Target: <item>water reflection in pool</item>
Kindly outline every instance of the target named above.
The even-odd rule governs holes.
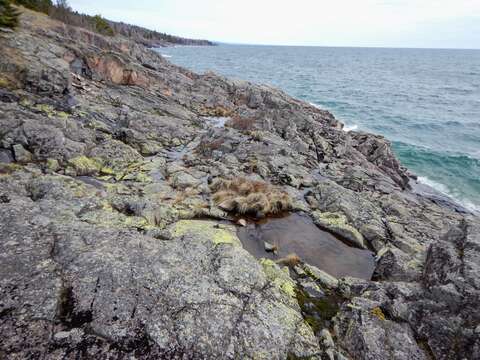
[[[329,233],[318,228],[308,216],[293,213],[281,218],[268,219],[255,223],[250,223],[245,227],[239,228],[238,235],[245,249],[258,258],[278,259],[292,253],[297,254],[304,262],[317,267],[338,278],[348,276],[366,279],[370,279],[373,273],[375,264],[373,253],[369,251],[350,247]],[[265,251],[265,243],[276,246],[277,254]]]

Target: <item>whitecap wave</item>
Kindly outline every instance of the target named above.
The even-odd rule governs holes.
[[[480,213],[480,206],[471,202],[467,199],[461,199],[454,195],[448,188],[448,187],[443,184],[437,182],[426,177],[418,176],[418,182],[428,186],[432,188],[442,194],[450,198],[467,209],[471,211],[476,213]]]
[[[435,181],[432,180],[426,177],[419,176],[417,181],[432,188],[446,195],[450,196],[448,188],[444,185]]]
[[[354,131],[358,129],[358,125],[355,124],[351,125],[344,124],[343,130],[346,132]]]
[[[349,125],[345,124],[344,125],[343,130],[346,132],[354,131],[358,129],[358,125],[356,124]],[[309,104],[318,109],[322,110],[322,107],[319,105],[312,102],[309,102]]]
[[[164,54],[160,54],[162,57],[167,58],[172,58],[172,56],[170,55]]]

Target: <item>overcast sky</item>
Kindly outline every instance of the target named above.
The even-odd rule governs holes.
[[[233,43],[293,45],[398,47],[457,48],[480,48],[480,0],[272,0],[126,0],[70,0],[69,2],[74,9],[89,14],[100,14],[109,19],[140,25],[148,28],[181,36]]]

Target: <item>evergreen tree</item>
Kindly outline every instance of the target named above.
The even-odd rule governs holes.
[[[101,34],[109,36],[113,36],[114,35],[114,31],[111,27],[108,22],[99,15],[95,15],[92,19],[94,31],[95,31]]]
[[[0,27],[3,27],[14,28],[18,26],[19,18],[20,13],[11,5],[9,0],[0,0]]]
[[[25,7],[30,9],[48,14],[50,10],[53,5],[51,0],[13,0],[13,3],[24,6]]]

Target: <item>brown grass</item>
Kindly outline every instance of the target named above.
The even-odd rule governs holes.
[[[207,156],[211,155],[214,150],[218,150],[222,145],[225,141],[225,139],[221,138],[219,138],[214,140],[210,141],[203,139],[197,147],[196,152]]]
[[[186,188],[185,190],[178,192],[173,200],[173,204],[176,205],[183,203],[187,198],[190,198],[195,196],[199,194],[199,192],[197,189],[191,188]]]
[[[237,115],[233,115],[231,119],[227,121],[225,125],[227,126],[238,130],[245,131],[254,129],[255,119],[253,118],[243,118]]]
[[[222,106],[218,106],[214,107],[202,107],[199,112],[202,116],[223,117],[228,117],[232,114],[232,110],[226,108]]]
[[[248,214],[258,217],[262,217],[271,214],[277,214],[291,209],[292,203],[290,196],[286,193],[273,186],[262,181],[257,181],[241,178],[231,180],[220,178],[216,178],[209,187],[213,193],[212,200],[223,210],[239,214]]]
[[[285,257],[277,260],[276,261],[277,264],[283,265],[291,267],[294,267],[300,264],[301,263],[301,259],[298,255],[294,254],[290,254]]]

